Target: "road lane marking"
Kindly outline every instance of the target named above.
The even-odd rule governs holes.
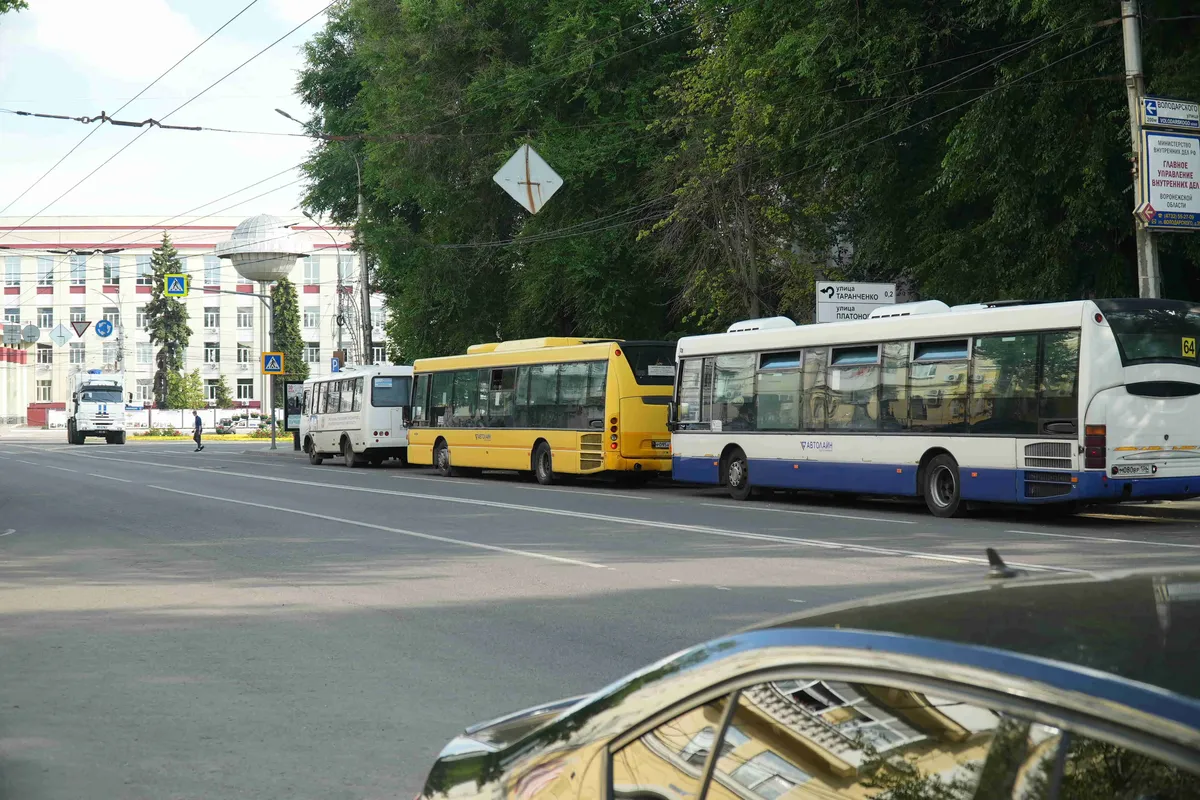
[[[606,569],[606,565],[529,551],[429,534],[312,512],[204,494],[155,485],[150,485],[149,488],[192,497],[299,515],[343,524],[347,524],[431,541],[496,552],[597,569]]]
[[[1005,530],[1006,533],[1071,539],[1110,543],[1194,549],[1200,549],[1200,544],[1194,544],[1125,539],[1113,537],[1104,537],[1029,531],[1025,530]]]
[[[403,475],[392,475],[394,479],[407,480],[432,481],[447,484],[460,483],[479,486],[500,486],[506,488],[517,488],[529,491],[544,491],[583,495],[591,495],[609,498],[614,497],[638,500],[647,500],[656,499],[651,497],[613,492],[594,491],[583,489],[549,487],[524,485],[518,482],[505,482],[474,479],[449,478]]]
[[[880,522],[894,524],[919,524],[915,521],[896,519],[859,516],[824,512],[803,511],[792,509],[786,509],[761,505],[736,505],[729,503],[699,503],[703,506],[731,509],[744,509],[750,511],[767,511],[771,512],[852,520]]]
[[[14,534],[16,531],[16,529],[10,529],[12,528],[8,529],[4,532],[0,533],[0,537],[8,536]]]
[[[797,599],[788,599],[787,601],[791,603],[793,603],[802,604],[806,602],[805,600]]]
[[[45,464],[38,465],[47,468],[67,472],[75,473],[77,470]]]
[[[115,481],[128,483],[132,483],[132,481],[128,479],[120,478],[113,476],[95,473],[88,473],[89,476],[92,477]]]
[[[207,474],[329,489],[339,492],[357,492],[447,503],[452,503],[604,522],[627,526],[636,526],[701,534],[710,536],[879,555],[910,558],[965,565],[987,565],[987,559],[964,556],[948,556],[924,552],[814,539],[755,533],[682,523],[676,523],[483,500],[321,482],[197,467],[189,467],[78,454],[78,457],[157,467],[169,467],[177,470],[201,472]],[[1038,571],[1088,574],[1087,570],[1024,562],[1008,561],[1011,566]]]

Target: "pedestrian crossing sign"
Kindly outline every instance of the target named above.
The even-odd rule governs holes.
[[[277,375],[284,374],[284,352],[264,352],[262,355],[262,373],[269,375]]]
[[[166,274],[164,277],[164,295],[171,297],[186,297],[188,294],[188,276],[184,274]]]

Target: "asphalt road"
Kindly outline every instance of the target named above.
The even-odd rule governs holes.
[[[0,798],[411,798],[440,747],[466,725],[531,704],[591,690],[653,660],[763,618],[853,598],[981,577],[986,546],[995,546],[1010,563],[1044,573],[1200,562],[1200,504],[1131,506],[1063,520],[1017,511],[989,511],[964,520],[936,520],[914,503],[801,497],[736,504],[717,490],[680,487],[622,489],[596,481],[546,489],[500,474],[479,479],[444,479],[418,468],[345,469],[337,459],[315,468],[288,450],[273,455],[257,444],[213,442],[199,455],[187,443],[67,446],[55,436],[0,438]]]

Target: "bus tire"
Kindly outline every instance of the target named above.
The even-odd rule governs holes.
[[[451,458],[449,449],[444,439],[439,439],[434,446],[433,459],[433,464],[436,471],[444,477],[451,477],[456,474],[454,469],[451,464]]]
[[[535,447],[532,456],[532,465],[536,481],[542,485],[552,485],[559,481],[553,470],[553,458],[550,446],[544,441],[539,441]]]
[[[317,466],[322,465],[324,458],[316,449],[315,442],[310,438],[306,439],[304,448],[307,453],[310,464]]]
[[[926,466],[923,474],[922,491],[927,507],[934,516],[945,518],[954,517],[964,509],[961,497],[961,482],[959,468],[955,459],[946,453],[933,458]]]
[[[362,457],[354,453],[352,444],[349,437],[342,437],[341,450],[344,460],[346,466],[350,468],[357,468],[364,464]]]
[[[740,501],[749,499],[753,491],[751,487],[748,460],[741,449],[734,447],[727,455],[723,463],[722,478],[732,499]]]

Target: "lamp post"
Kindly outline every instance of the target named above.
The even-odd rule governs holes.
[[[343,315],[342,311],[343,295],[342,277],[340,267],[340,244],[332,233],[306,210],[303,215],[329,236],[334,246],[338,261],[337,278],[338,312],[336,320],[337,328],[337,348],[340,353],[343,349]]]
[[[356,164],[357,192],[357,215],[359,226],[359,244],[358,255],[360,263],[360,272],[362,339],[363,347],[362,362],[367,365],[373,364],[372,321],[371,316],[369,271],[366,251],[362,241],[362,225],[365,214],[365,205],[362,190],[361,165],[358,154],[352,151],[348,151]],[[308,129],[310,125],[294,117],[282,109],[276,108],[276,112],[288,119]],[[309,132],[313,137],[329,141],[335,141],[330,136]]]
[[[215,246],[217,255],[229,259],[242,278],[259,283],[260,289],[259,297],[264,301],[263,353],[274,349],[273,303],[268,302],[270,285],[289,274],[294,269],[297,258],[312,253],[312,243],[305,234],[292,230],[280,219],[264,214],[244,220],[234,230],[230,239]],[[270,394],[271,450],[276,450],[276,431],[274,379],[263,373],[264,396]]]

